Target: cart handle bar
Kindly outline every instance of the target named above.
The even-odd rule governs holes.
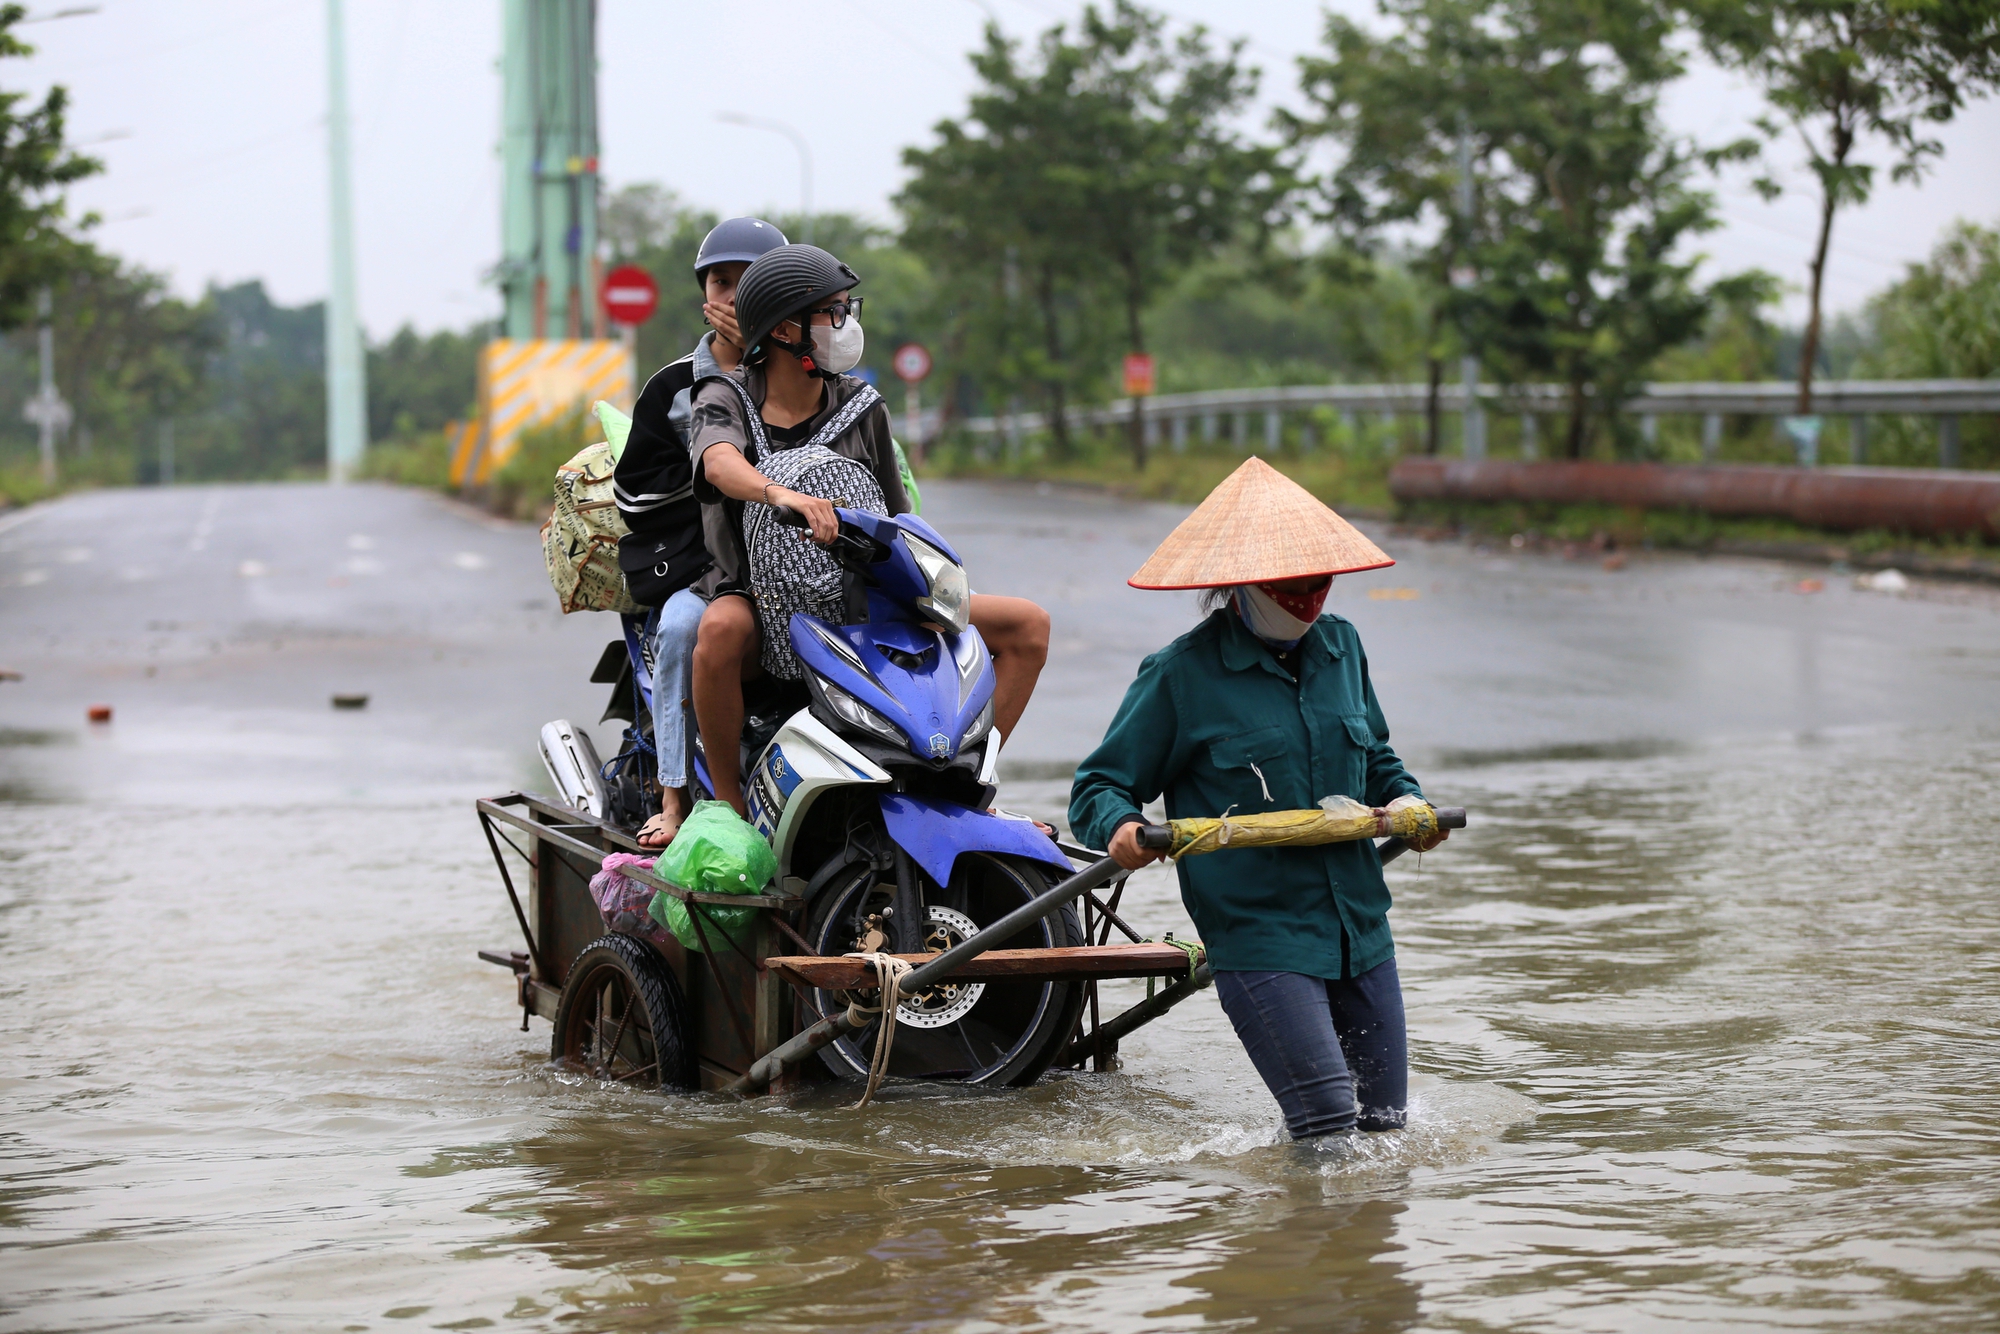
[[[1002,942],[1124,871],[1114,858],[1105,856],[905,975],[897,989],[910,995],[930,987],[969,960],[999,946]],[[743,1075],[724,1087],[723,1092],[745,1095],[764,1088],[786,1068],[795,1064],[856,1028],[846,1008],[818,1021],[755,1061]],[[1168,825],[1142,825],[1136,834],[1140,846],[1154,851],[1172,847],[1173,833]],[[1461,807],[1438,811],[1440,827],[1463,828],[1466,815]]]
[[[907,995],[929,988],[969,960],[999,946],[1004,941],[1124,871],[1114,858],[1105,856],[908,973],[898,988]],[[855,1028],[844,1010],[823,1018],[754,1062],[746,1073],[725,1087],[724,1092],[748,1094],[764,1087],[782,1071]],[[1150,845],[1164,848],[1170,844],[1171,830],[1164,826],[1149,826],[1140,836],[1161,840]]]

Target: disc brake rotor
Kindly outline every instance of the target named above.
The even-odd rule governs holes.
[[[978,982],[947,982],[935,985],[921,992],[904,997],[897,1010],[897,1023],[930,1030],[947,1026],[963,1018],[977,1003],[983,994],[986,984]],[[970,917],[955,910],[929,904],[925,946],[927,950],[941,952],[975,935],[979,928]]]

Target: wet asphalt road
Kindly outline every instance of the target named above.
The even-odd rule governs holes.
[[[0,1329],[218,1328],[1285,1329],[1988,1328],[2000,1314],[2000,1120],[1992,1097],[2000,940],[2000,595],[1941,584],[1883,597],[1802,567],[1638,555],[1624,568],[1378,536],[1400,565],[1338,582],[1329,606],[1359,626],[1398,746],[1435,795],[1473,808],[1475,827],[1391,878],[1413,1038],[1413,1127],[1334,1160],[1279,1143],[1275,1111],[1208,997],[1126,1044],[1124,1072],[998,1093],[903,1088],[862,1114],[829,1094],[783,1103],[641,1098],[551,1074],[545,1024],[520,1034],[507,978],[471,957],[513,931],[468,805],[473,796],[544,783],[533,740],[547,718],[596,719],[605,691],[586,682],[610,618],[556,613],[532,533],[414,491],[278,486],[94,493],[0,520],[0,664],[25,678],[0,683],[0,1085]],[[1007,762],[1009,804],[1054,816],[1138,660],[1192,622],[1192,597],[1134,592],[1121,583],[1183,511],[1068,494],[928,483],[928,514],[963,550],[977,588],[1038,598],[1057,626],[1048,675]],[[1149,873],[1128,899],[1143,930],[1187,930],[1170,878]],[[368,693],[365,711],[332,710],[334,692]]]

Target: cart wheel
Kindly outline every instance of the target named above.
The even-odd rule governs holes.
[[[1077,1025],[1085,992],[1081,983],[992,981],[941,986],[902,1001],[890,1065],[891,1076],[1012,1085],[1032,1084],[1046,1069]],[[926,881],[927,946],[938,951],[950,947],[1041,893],[1052,883],[1036,863],[981,853],[959,856],[950,885],[941,890]],[[817,953],[839,955],[854,949],[867,917],[889,904],[892,890],[865,868],[828,887],[811,906],[807,936]],[[1075,911],[1067,906],[1002,943],[1001,948],[1065,947],[1085,944]],[[879,1025],[873,1022],[822,1049],[821,1058],[837,1075],[867,1075]],[[821,1015],[833,1014],[848,1004],[845,994],[815,989],[810,1004]]]
[[[649,1089],[695,1087],[684,996],[668,967],[647,944],[614,932],[595,941],[578,956],[561,993],[554,1022],[551,1059],[559,1065],[608,1081]]]

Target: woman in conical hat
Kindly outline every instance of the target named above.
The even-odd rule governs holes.
[[[1254,457],[1223,482],[1157,549],[1128,583],[1146,589],[1202,589],[1209,613],[1199,625],[1144,661],[1102,743],[1077,772],[1069,813],[1076,836],[1133,869],[1161,856],[1137,845],[1142,806],[1164,794],[1169,819],[1309,808],[1325,797],[1344,794],[1374,808],[1423,800],[1419,785],[1393,751],[1358,636],[1349,621],[1321,611],[1333,577],[1394,564],[1375,544],[1289,479]],[[1246,848],[1178,862],[1183,900],[1206,946],[1222,1006],[1281,1108],[1293,1138],[1402,1127],[1406,1114],[1406,1041],[1402,1002],[1387,914],[1390,902],[1374,843],[1363,841],[1306,846]]]

